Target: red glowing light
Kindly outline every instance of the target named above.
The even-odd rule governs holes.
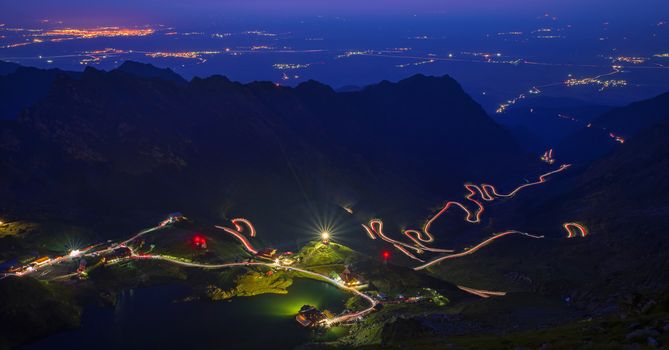
[[[388,260],[390,256],[390,255],[389,251],[383,251],[382,254],[382,256],[384,260]]]

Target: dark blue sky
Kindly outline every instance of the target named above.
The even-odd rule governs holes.
[[[488,108],[494,110],[499,104],[535,86],[558,86],[544,91],[546,95],[588,98],[601,104],[614,104],[650,97],[667,90],[667,59],[656,55],[669,52],[669,0],[256,0],[0,0],[0,22],[7,25],[0,32],[0,59],[37,67],[82,70],[86,64],[101,69],[113,69],[126,60],[136,60],[170,68],[187,77],[222,74],[238,81],[267,80],[291,86],[312,78],[337,87],[348,85],[362,86],[385,79],[398,80],[416,73],[453,76]],[[148,25],[157,30],[156,34],[144,37],[100,38],[88,40],[43,41],[35,43],[31,32],[10,31],[15,26],[45,29],[69,27],[130,26]],[[645,66],[626,69],[614,78],[629,81],[628,89],[610,89],[602,92],[590,86],[590,96],[584,96],[583,90],[562,88],[562,82],[568,77],[591,77],[609,73],[613,58],[620,56],[646,57]],[[147,54],[158,52],[194,52],[218,52],[193,59],[179,58],[155,58]],[[481,52],[499,53],[492,64],[481,63]],[[88,53],[113,48],[120,52],[100,57]],[[301,69],[281,70],[275,64],[301,64]],[[375,54],[345,56],[346,52],[370,52]],[[269,36],[252,35],[254,31],[269,32]]]
[[[71,23],[77,22],[86,23],[97,21],[102,23],[113,22],[166,22],[220,16],[232,16],[241,15],[257,17],[330,15],[378,17],[382,16],[420,14],[443,14],[457,16],[481,16],[508,17],[534,15],[549,12],[555,15],[576,18],[590,17],[599,19],[611,17],[616,18],[655,18],[666,17],[669,12],[669,1],[665,0],[461,0],[198,0],[65,0],[58,1],[44,0],[0,0],[0,21],[20,23],[45,18],[65,20]]]

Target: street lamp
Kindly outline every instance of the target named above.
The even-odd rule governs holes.
[[[329,244],[330,235],[329,232],[325,231],[324,231],[322,232],[321,233],[321,240],[322,244],[326,245]]]

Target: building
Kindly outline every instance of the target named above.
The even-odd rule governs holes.
[[[362,277],[358,275],[353,274],[350,270],[348,266],[344,269],[344,270],[339,276],[340,279],[343,284],[349,287],[359,287],[365,284],[366,283]]]
[[[296,320],[304,327],[316,327],[322,323],[323,321],[327,319],[327,315],[319,310],[315,307],[310,305],[303,305],[302,307],[296,316]]]
[[[85,259],[81,259],[78,267],[76,271],[76,272],[80,274],[85,272],[86,270],[87,265],[87,261]]]
[[[172,213],[168,214],[168,217],[159,224],[160,227],[164,227],[168,225],[176,223],[181,221],[185,221],[187,217],[183,216],[180,212],[174,212],[176,213]]]
[[[50,262],[51,260],[48,256],[44,256],[40,258],[39,258],[31,263],[32,266],[36,267],[44,265]]]
[[[279,256],[279,263],[284,266],[288,266],[292,265],[296,262],[294,256],[295,255],[291,252],[285,252]]]
[[[110,253],[103,258],[104,262],[107,264],[113,264],[118,262],[132,255],[132,253],[130,249],[126,247],[122,247],[115,249]]]
[[[272,260],[272,261],[276,259],[277,255],[277,249],[271,248],[266,248],[256,254],[257,257]]]

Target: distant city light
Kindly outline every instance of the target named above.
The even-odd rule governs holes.
[[[80,255],[81,254],[80,250],[76,249],[71,251],[70,250],[69,256],[72,257],[76,257]]]
[[[119,37],[142,36],[150,35],[155,33],[155,30],[150,28],[142,29],[138,29],[114,27],[98,27],[100,28],[84,29],[75,29],[71,28],[61,29],[56,29],[44,32],[38,35],[44,37],[58,37],[61,39],[53,39],[50,41],[59,41],[77,38],[88,39],[102,37]]]

